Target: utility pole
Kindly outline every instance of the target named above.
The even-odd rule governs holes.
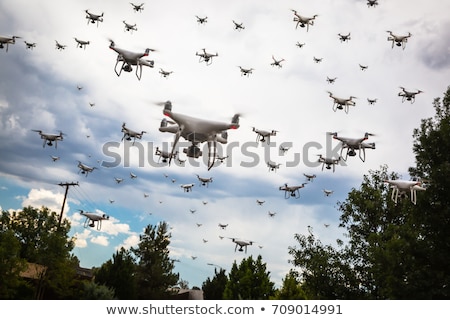
[[[61,223],[64,209],[66,200],[67,198],[68,191],[70,186],[77,186],[79,185],[78,182],[73,182],[69,183],[69,182],[64,183],[60,182],[62,183],[57,184],[63,187],[65,187],[65,192],[63,201],[61,211],[59,218],[58,227],[59,228]]]

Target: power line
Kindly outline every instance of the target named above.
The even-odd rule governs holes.
[[[68,191],[70,186],[77,186],[79,185],[78,182],[68,182],[64,183],[60,182],[62,183],[57,184],[63,187],[65,187],[65,192],[63,201],[61,211],[59,218],[58,226],[59,228],[62,220],[62,218],[64,209],[67,197]]]

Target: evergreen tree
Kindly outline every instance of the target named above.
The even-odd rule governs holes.
[[[223,299],[239,299],[248,300],[269,299],[275,293],[274,283],[270,281],[270,272],[266,271],[266,264],[262,262],[262,258],[259,254],[256,261],[255,261],[252,256],[242,260],[238,267],[236,261],[233,264],[229,276],[229,280],[225,287]]]
[[[302,300],[306,299],[306,295],[299,280],[299,275],[295,270],[291,269],[284,279],[283,277],[281,288],[278,289],[275,294],[274,299],[281,300]]]
[[[137,257],[137,267],[136,271],[137,295],[137,299],[166,299],[170,296],[169,288],[177,284],[179,278],[179,274],[173,273],[174,263],[172,259],[170,259],[168,245],[169,247],[171,235],[168,232],[168,226],[166,222],[162,222],[156,226],[149,225],[144,229],[144,234],[140,236],[140,242],[137,248],[133,248],[132,251]]]
[[[115,296],[119,300],[136,299],[137,295],[135,274],[136,268],[136,263],[131,251],[127,250],[122,247],[122,248],[115,253],[111,259],[104,263],[103,263],[101,267],[95,271],[95,282],[99,284],[104,285],[114,290]]]
[[[228,279],[225,273],[225,269],[220,268],[219,272],[217,269],[214,270],[215,274],[213,278],[211,279],[208,277],[202,285],[202,289],[204,294],[204,300],[219,300],[223,299],[224,292]]]

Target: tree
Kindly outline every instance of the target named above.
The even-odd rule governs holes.
[[[266,271],[266,264],[262,262],[262,258],[259,254],[256,261],[255,261],[252,256],[243,259],[238,268],[236,261],[233,264],[229,276],[229,280],[225,287],[223,299],[241,299],[246,300],[269,299],[275,293],[274,283],[270,281],[270,272]]]
[[[202,285],[202,289],[204,294],[204,300],[219,300],[223,299],[224,292],[228,279],[225,273],[225,269],[220,268],[219,273],[216,268],[214,271],[216,275],[211,279],[208,277]]]
[[[20,258],[20,243],[14,235],[14,231],[6,228],[5,227],[4,221],[8,214],[6,211],[2,213],[0,233],[0,299],[12,299],[17,295],[19,288],[27,285],[20,276],[20,272],[26,270],[26,260]]]
[[[140,242],[137,248],[133,248],[132,251],[137,257],[137,265],[136,274],[138,299],[167,299],[170,294],[167,290],[172,286],[176,285],[179,279],[179,274],[173,273],[174,263],[172,259],[170,259],[168,245],[169,247],[171,235],[168,232],[168,223],[162,222],[156,226],[149,225],[144,229],[144,234],[140,236]]]
[[[450,85],[442,98],[436,98],[433,103],[435,114],[434,118],[423,119],[419,128],[413,132],[414,141],[413,148],[416,160],[416,166],[409,169],[411,175],[422,179],[426,186],[427,190],[421,194],[415,207],[415,223],[420,239],[420,245],[417,249],[419,253],[416,258],[421,266],[422,271],[411,280],[420,284],[420,292],[426,299],[450,299],[450,263],[447,258],[450,247],[450,199],[449,194],[450,184]]]
[[[306,300],[306,295],[299,280],[299,275],[297,271],[291,269],[286,276],[282,281],[282,286],[277,290],[275,294],[274,299],[281,300]]]
[[[29,206],[20,211],[16,211],[11,213],[5,212],[2,213],[2,230],[11,230],[20,244],[19,257],[29,263],[34,263],[47,267],[46,271],[42,276],[35,289],[34,297],[38,298],[72,298],[71,287],[78,261],[70,253],[74,246],[74,241],[67,236],[70,229],[70,223],[66,218],[59,226],[59,216],[45,207],[38,209]],[[33,298],[21,295],[21,298]]]
[[[127,250],[122,247],[122,248],[115,253],[111,259],[104,263],[103,263],[101,267],[95,271],[95,282],[98,284],[104,285],[114,290],[116,298],[121,300],[136,299],[137,295],[135,274],[136,268],[136,263],[131,251]]]

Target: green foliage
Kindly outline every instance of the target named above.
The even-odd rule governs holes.
[[[104,285],[110,288],[114,289],[115,295],[116,298],[121,300],[136,299],[137,294],[135,277],[134,276],[136,268],[136,263],[131,251],[127,250],[122,247],[122,248],[115,253],[111,259],[104,263],[102,265],[99,269],[95,270],[95,282],[98,284]]]
[[[144,231],[144,234],[140,236],[140,242],[137,248],[133,248],[132,251],[137,257],[137,262],[136,277],[138,290],[137,299],[167,299],[170,293],[166,290],[179,282],[179,274],[173,273],[174,263],[172,259],[170,259],[168,245],[169,247],[171,235],[168,232],[168,226],[166,222],[162,222],[157,226],[147,226]]]
[[[202,289],[204,294],[204,300],[222,300],[224,292],[228,279],[225,273],[225,269],[220,268],[219,273],[216,268],[214,278],[210,279],[209,277],[204,281],[202,285]]]
[[[237,299],[250,300],[269,299],[275,293],[274,283],[270,281],[270,272],[266,271],[266,264],[262,262],[262,258],[259,254],[256,261],[255,261],[252,256],[242,260],[238,267],[235,260],[233,264],[229,276],[229,280],[226,285],[224,290],[223,299]]]
[[[275,294],[274,299],[281,300],[305,300],[307,297],[305,292],[299,280],[299,274],[295,270],[291,269],[282,282],[282,287],[277,290]]]
[[[79,299],[86,300],[110,300],[114,299],[115,294],[114,293],[114,289],[112,289],[106,286],[97,284],[98,283],[87,281],[83,281],[83,289],[82,294],[79,298]]]
[[[34,298],[51,298],[55,297],[62,298],[68,298],[72,296],[70,288],[74,277],[75,270],[73,265],[75,261],[71,257],[70,252],[74,246],[74,241],[67,236],[70,229],[69,221],[65,220],[58,226],[58,218],[57,214],[44,207],[40,209],[33,208],[29,206],[20,211],[10,213],[6,211],[2,212],[2,232],[12,231],[17,241],[12,241],[13,246],[19,244],[19,248],[17,253],[17,257],[29,263],[34,263],[48,267],[39,284],[35,286]],[[20,295],[14,298],[24,298],[28,299],[33,297]]]
[[[3,220],[0,230],[0,299],[13,299],[17,294],[18,289],[26,284],[20,276],[20,272],[25,270],[26,266],[26,261],[20,257],[20,243],[14,235],[13,231],[8,229],[4,229]],[[2,220],[7,214],[5,211],[2,215]]]

